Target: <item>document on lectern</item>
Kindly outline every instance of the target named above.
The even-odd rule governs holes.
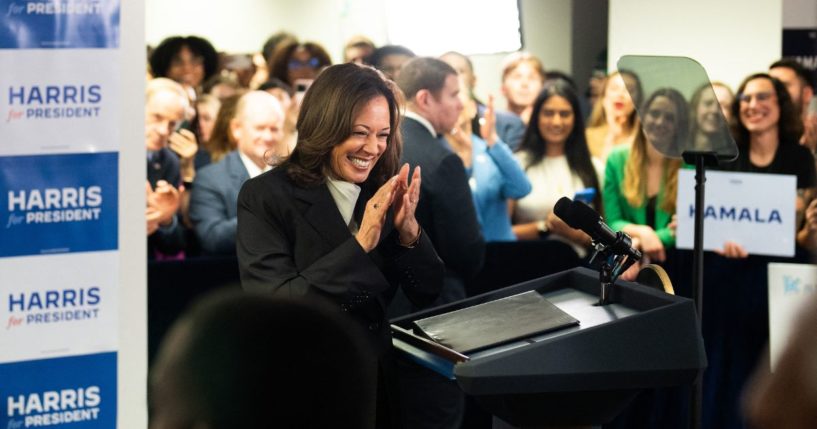
[[[418,333],[461,353],[471,352],[538,334],[578,325],[579,321],[560,309],[534,290],[462,309],[414,321]]]

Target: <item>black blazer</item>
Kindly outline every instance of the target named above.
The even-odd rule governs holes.
[[[447,270],[454,273],[462,279],[469,279],[479,272],[482,266],[485,252],[485,244],[478,221],[469,184],[469,177],[460,158],[450,149],[442,138],[438,139],[430,134],[428,129],[416,120],[406,117],[401,126],[404,145],[402,159],[413,167],[417,165],[421,166],[422,174],[421,196],[416,212],[417,221],[429,235]]]
[[[350,314],[358,323],[374,335],[375,345],[381,352],[390,346],[390,334],[385,318],[385,309],[399,286],[416,305],[424,305],[434,300],[442,287],[443,265],[427,235],[423,231],[418,246],[409,249],[399,245],[397,232],[389,215],[377,247],[367,254],[348,230],[326,184],[307,188],[296,185],[280,167],[245,182],[238,196],[237,252],[242,284],[245,289],[263,290],[288,296],[319,297],[328,299]],[[366,203],[376,190],[364,186],[355,209],[355,217],[360,220]]]

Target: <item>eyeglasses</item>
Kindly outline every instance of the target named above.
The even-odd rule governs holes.
[[[315,56],[306,61],[302,61],[294,59],[289,60],[288,65],[288,70],[298,70],[304,68],[318,68],[320,64],[319,60]]]
[[[753,94],[738,94],[737,98],[739,102],[747,104],[751,102],[753,98],[758,102],[763,102],[771,99],[774,94],[775,93],[767,91],[765,92],[760,92]]]

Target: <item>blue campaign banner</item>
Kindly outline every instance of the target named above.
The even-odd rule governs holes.
[[[116,424],[117,396],[117,354],[112,352],[98,354],[12,363],[0,365],[0,403],[2,407],[0,414],[0,429],[20,429],[38,427],[82,429],[101,428],[114,428]]]
[[[79,154],[0,157],[0,257],[112,250],[118,248],[118,152]]]
[[[0,0],[0,49],[69,49],[92,48],[118,48],[120,36],[120,9],[119,0]]]

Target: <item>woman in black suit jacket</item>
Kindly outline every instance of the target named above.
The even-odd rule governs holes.
[[[413,215],[420,195],[421,169],[415,168],[410,186],[408,182],[409,168],[407,164],[397,171],[402,148],[399,133],[400,108],[399,91],[375,69],[353,64],[341,64],[325,69],[306,93],[297,123],[298,142],[291,156],[271,171],[245,182],[238,199],[237,252],[243,288],[311,299],[329,299],[367,331],[381,373],[390,373],[387,357],[391,341],[384,311],[399,286],[418,305],[429,304],[437,295],[442,285],[443,264]],[[383,399],[383,379],[381,374],[378,409]],[[384,425],[380,409],[378,425]]]

